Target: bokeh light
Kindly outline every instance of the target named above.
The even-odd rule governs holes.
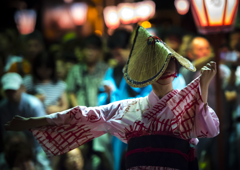
[[[136,4],[136,8],[135,11],[137,19],[141,21],[147,20],[149,18],[153,17],[155,13],[155,3],[152,1],[141,1],[143,2],[139,2]]]
[[[135,16],[134,4],[132,3],[122,3],[118,5],[118,13],[122,23],[124,24],[128,24],[132,23],[133,20]]]
[[[105,23],[108,28],[116,29],[120,24],[119,16],[118,15],[117,8],[114,6],[109,6],[103,9],[105,10],[103,11]]]
[[[174,4],[177,10],[177,11],[180,15],[184,15],[189,11],[189,7],[190,5],[188,0],[175,0]]]
[[[29,34],[33,32],[35,28],[36,22],[36,16],[37,18],[35,10],[21,10],[16,12],[14,18],[18,29],[21,34]]]
[[[141,26],[145,28],[145,29],[150,28],[151,28],[152,25],[151,24],[149,21],[143,21],[141,24]]]
[[[70,12],[74,22],[77,25],[81,25],[85,23],[87,18],[87,11],[88,7],[87,4],[83,3],[73,3],[70,9]]]

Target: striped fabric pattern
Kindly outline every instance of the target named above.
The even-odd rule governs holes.
[[[51,82],[49,83],[39,83],[35,84],[33,83],[33,79],[31,75],[27,75],[29,76],[25,76],[23,80],[23,83],[27,90],[27,92],[34,91],[35,91],[39,94],[43,94],[45,96],[44,105],[45,107],[51,105],[56,105],[58,101],[66,89],[66,83],[62,81],[59,81],[55,84]]]

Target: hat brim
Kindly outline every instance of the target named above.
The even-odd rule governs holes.
[[[175,57],[179,62],[182,65],[189,70],[194,72],[196,69],[189,60],[188,60],[177,53],[166,44],[162,41],[157,42],[153,45],[149,45],[146,40],[151,36],[143,27],[139,26],[136,30],[135,36],[132,48],[126,65],[124,69],[124,77],[126,81],[130,86],[135,87],[143,87],[153,83],[158,80],[165,71],[170,61],[171,57]]]
[[[18,90],[19,89],[21,85],[14,83],[16,84],[12,83],[7,84],[3,85],[3,88],[4,92],[6,90]]]

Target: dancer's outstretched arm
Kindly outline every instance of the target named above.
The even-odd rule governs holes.
[[[13,119],[5,124],[5,129],[7,130],[14,131],[18,131],[27,130],[33,128],[39,127],[42,126],[46,126],[50,125],[45,117],[32,117],[28,118],[22,117],[18,115],[16,115]]]

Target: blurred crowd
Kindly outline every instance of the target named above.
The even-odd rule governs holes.
[[[52,43],[47,43],[41,33],[37,31],[27,35],[19,35],[12,29],[0,29],[0,77],[1,81],[0,102],[0,169],[5,170],[83,170],[125,170],[124,157],[128,145],[110,134],[106,134],[67,153],[56,157],[48,158],[29,131],[23,132],[17,132],[5,131],[4,124],[9,121],[16,115],[27,117],[37,117],[62,111],[79,105],[91,107],[106,104],[120,100],[138,97],[146,97],[152,90],[150,85],[143,88],[134,88],[128,85],[123,77],[123,70],[129,55],[134,36],[134,30],[123,29],[117,29],[109,36],[100,36],[93,34],[83,38],[79,38],[71,33],[64,35],[60,41]],[[157,28],[152,28],[148,31],[158,36],[172,48],[195,64],[197,72],[191,72],[182,67],[173,83],[174,89],[182,89],[201,73],[201,69],[207,62],[216,60],[215,54],[220,54],[219,72],[222,91],[216,91],[216,78],[212,81],[209,87],[208,105],[216,111],[217,107],[221,107],[224,142],[225,169],[240,169],[240,118],[240,81],[240,30],[236,30],[230,33],[223,40],[218,51],[214,51],[211,42],[205,37],[192,34],[182,34]],[[197,147],[197,152],[200,169],[205,170],[219,169],[218,153],[219,153],[217,138],[211,139],[201,139]],[[221,106],[216,106],[216,93],[221,93]]]

